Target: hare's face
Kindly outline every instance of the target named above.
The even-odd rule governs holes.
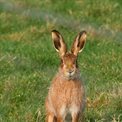
[[[61,67],[63,75],[68,78],[71,78],[75,76],[77,69],[77,60],[76,62],[77,58],[75,55],[68,53],[64,55],[61,60]]]
[[[86,31],[83,31],[78,34],[75,39],[72,45],[71,49],[71,53],[68,53],[67,51],[67,47],[62,36],[58,31],[54,30],[52,32],[52,38],[54,45],[54,46],[56,50],[59,54],[61,59],[61,68],[63,75],[69,78],[74,78],[74,76],[76,76],[78,68],[77,67],[77,59],[78,53],[79,53],[83,50],[86,40]]]

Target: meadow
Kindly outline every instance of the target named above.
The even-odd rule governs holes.
[[[60,0],[0,0],[0,122],[44,122],[45,118],[45,109],[44,104],[50,84],[51,80],[58,69],[60,62],[59,56],[53,47],[51,36],[51,29],[57,29],[62,34],[69,49],[76,35],[82,30],[87,30],[87,41],[83,51],[78,58],[78,63],[81,71],[81,75],[84,82],[87,100],[86,108],[84,112],[84,122],[122,122],[122,1],[120,0]]]

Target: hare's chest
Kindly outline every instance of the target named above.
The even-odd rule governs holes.
[[[70,103],[75,102],[77,103],[79,101],[80,103],[79,99],[80,101],[83,95],[83,88],[81,84],[79,83],[81,82],[71,82],[67,81],[69,82],[66,82],[62,83],[56,85],[58,86],[53,86],[53,90],[55,94],[56,97],[59,98],[60,101],[63,100],[66,102],[68,102],[68,104],[72,104]]]

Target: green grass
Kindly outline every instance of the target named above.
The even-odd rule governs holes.
[[[0,122],[44,122],[45,116],[45,112],[44,103],[48,90],[51,80],[56,72],[57,72],[60,60],[57,53],[56,53],[51,40],[51,33],[50,33],[52,29],[57,29],[61,32],[65,39],[68,45],[69,49],[72,42],[74,38],[80,30],[85,29],[88,33],[88,37],[86,45],[83,52],[79,56],[78,60],[80,69],[81,69],[82,78],[84,81],[86,91],[87,101],[87,105],[85,110],[84,115],[85,122],[122,122],[122,45],[121,41],[122,21],[122,4],[121,0],[96,0],[86,0],[82,1],[76,0],[77,1],[71,0],[66,1],[64,0],[59,1],[53,0],[8,0],[0,2]]]

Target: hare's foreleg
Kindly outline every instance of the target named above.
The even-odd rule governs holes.
[[[72,120],[72,122],[78,122],[79,121],[80,111],[80,107],[75,105],[75,104],[71,106],[73,107],[70,108]]]
[[[48,114],[46,117],[46,122],[56,122],[53,114]]]
[[[47,98],[45,102],[46,112],[46,122],[57,122],[55,120],[55,116],[53,112],[52,113],[52,109],[49,103],[48,98]]]
[[[79,113],[75,113],[77,114],[72,114],[72,122],[78,122],[79,120]]]

